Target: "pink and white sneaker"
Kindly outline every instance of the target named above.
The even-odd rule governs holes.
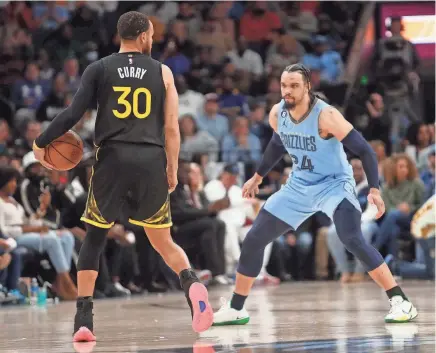
[[[194,282],[189,288],[189,298],[192,310],[192,327],[194,331],[198,333],[205,331],[212,325],[213,321],[213,311],[211,306],[208,300],[208,293],[206,287],[202,284],[198,282]]]

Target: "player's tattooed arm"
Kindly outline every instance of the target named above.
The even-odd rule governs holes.
[[[180,136],[178,118],[179,104],[179,100],[176,88],[174,82],[173,72],[166,65],[162,65],[162,75],[166,90],[165,106],[164,110],[165,122],[165,148],[167,159],[167,168],[169,191],[172,192],[175,188],[177,184],[177,178],[178,162],[180,147]]]
[[[322,110],[320,114],[319,121],[319,133],[321,137],[327,139],[333,137],[341,141],[349,134],[353,127],[343,116],[336,108],[330,106]]]
[[[320,129],[327,134],[331,134],[340,141],[341,141],[344,146],[361,159],[370,189],[368,200],[370,204],[374,204],[378,210],[376,218],[380,218],[385,211],[385,206],[379,191],[378,165],[375,153],[368,143],[359,132],[357,132],[349,122],[345,120],[341,113],[331,106],[321,111],[319,123]]]
[[[274,132],[277,132],[277,128],[278,112],[279,104],[275,104],[272,108],[269,114],[269,123]]]

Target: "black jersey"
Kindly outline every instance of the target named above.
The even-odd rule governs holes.
[[[165,88],[163,80],[161,63],[153,59],[149,56],[138,53],[115,53],[101,60],[104,70],[102,81],[97,100],[98,104],[98,110],[95,129],[95,141],[97,145],[104,141],[116,141],[138,143],[150,143],[164,146],[164,110]]]
[[[95,128],[95,144],[100,145],[105,141],[113,141],[128,142],[140,144],[144,143],[165,146],[164,133],[164,117],[165,87],[162,76],[162,68],[161,63],[146,55],[136,52],[128,53],[115,53],[89,65],[83,73],[80,86],[70,106],[58,115],[52,122],[44,133],[37,138],[36,145],[43,148],[73,127],[81,118],[92,102],[97,101],[98,109]]]

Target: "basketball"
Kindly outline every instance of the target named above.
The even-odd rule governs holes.
[[[66,171],[71,169],[75,167],[81,160],[83,156],[83,142],[78,134],[70,130],[62,136],[55,140],[51,143],[45,148],[45,160],[53,166],[56,170],[61,171]]]

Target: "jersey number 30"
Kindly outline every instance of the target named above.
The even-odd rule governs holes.
[[[115,109],[112,110],[116,118],[123,119],[129,117],[132,112],[135,117],[139,119],[143,119],[147,118],[150,114],[151,110],[151,92],[147,89],[142,87],[134,90],[132,96],[132,100],[129,95],[131,92],[131,87],[115,86],[112,89],[116,92],[122,92],[118,99],[118,104],[123,105],[126,109],[122,112]],[[138,103],[139,97],[141,93],[145,95],[145,111],[141,113],[138,110]]]

